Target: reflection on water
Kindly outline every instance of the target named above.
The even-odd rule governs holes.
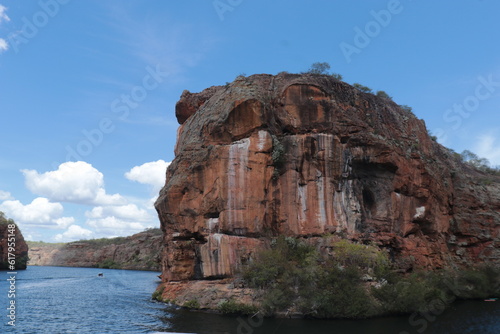
[[[4,310],[2,314],[3,323],[0,332],[15,333],[74,333],[78,334],[93,333],[197,333],[201,334],[242,333],[270,333],[274,334],[315,333],[379,334],[426,333],[430,334],[467,333],[496,334],[500,333],[500,302],[469,301],[456,303],[449,309],[434,319],[430,314],[425,318],[421,316],[410,319],[408,316],[398,317],[388,317],[364,320],[311,320],[289,319],[265,319],[242,317],[232,317],[200,312],[192,312],[152,301],[150,296],[158,284],[157,273],[149,272],[85,268],[29,267],[28,270],[18,272],[16,283],[17,288],[16,303],[16,328],[6,326],[7,284],[0,284],[0,307]],[[2,274],[2,281],[6,279],[6,274]],[[103,273],[104,277],[98,277],[99,272]]]
[[[409,316],[393,317],[385,317],[362,320],[314,320],[292,319],[265,319],[261,326],[252,326],[252,322],[246,317],[235,318],[211,314],[206,314],[181,310],[168,310],[163,320],[165,324],[170,324],[170,330],[177,332],[186,332],[203,334],[228,333],[248,333],[259,334],[263,333],[284,334],[315,333],[364,334],[401,334],[405,333],[448,334],[474,333],[491,334],[500,334],[500,302],[467,301],[454,303],[449,309],[439,316],[428,315],[415,317],[410,320]],[[258,322],[257,318],[253,323]]]

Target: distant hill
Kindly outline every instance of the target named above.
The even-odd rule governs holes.
[[[160,271],[160,259],[162,243],[162,233],[160,229],[150,229],[143,232],[138,233],[128,237],[106,238],[98,239],[84,240],[68,243],[54,243],[36,242],[28,241],[28,245],[30,253],[30,257],[28,265],[41,266],[93,267],[117,269],[146,270]]]

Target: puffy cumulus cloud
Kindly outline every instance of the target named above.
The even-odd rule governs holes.
[[[61,217],[63,212],[63,206],[59,203],[52,203],[46,198],[38,197],[29,204],[25,205],[17,200],[8,200],[0,204],[0,210],[6,213],[10,217],[21,224],[42,226],[47,228],[62,229],[67,227],[74,222],[74,217]]]
[[[8,50],[9,49],[9,45],[5,39],[1,38],[0,39],[0,53],[1,53]]]
[[[94,207],[91,211],[87,211],[86,214],[87,218],[92,219],[102,219],[108,217],[115,217],[121,219],[132,221],[136,221],[145,222],[151,221],[153,217],[146,210],[138,208],[136,204],[129,204],[121,206],[115,206],[101,207],[103,206]]]
[[[7,15],[6,13],[7,9],[6,7],[0,4],[0,23],[2,23],[4,21],[10,21],[10,19]]]
[[[38,195],[44,196],[55,202],[70,202],[79,204],[96,205],[121,205],[127,202],[121,195],[117,194],[112,195],[106,194],[104,187],[104,175],[91,165],[82,161],[77,162],[67,162],[60,165],[57,170],[46,172],[41,174],[34,170],[22,170],[25,177],[25,182],[28,189]]]
[[[500,165],[500,141],[493,134],[489,133],[490,134],[485,134],[480,136],[477,144],[474,150],[479,157],[483,157],[489,160],[492,165]]]
[[[54,219],[53,221],[57,226],[58,228],[65,229],[71,226],[75,221],[74,217],[60,217],[62,218]]]
[[[12,198],[10,193],[5,191],[0,190],[0,201],[8,200]]]
[[[154,227],[152,223],[145,223],[130,221],[123,220],[118,218],[114,216],[109,216],[103,218],[95,219],[91,219],[87,220],[86,224],[94,229],[98,233],[106,236],[107,237],[122,236],[126,236],[134,234],[142,231],[147,228]]]
[[[171,162],[166,162],[160,159],[160,160],[152,162],[145,163],[139,166],[133,167],[129,172],[125,173],[125,177],[130,180],[138,182],[144,184],[151,185],[155,191],[159,191],[165,183],[166,170]]]
[[[71,225],[66,231],[60,234],[58,234],[54,236],[54,240],[58,242],[67,242],[85,239],[89,239],[89,238],[93,237],[94,233],[93,231],[80,227],[82,226],[76,225]]]

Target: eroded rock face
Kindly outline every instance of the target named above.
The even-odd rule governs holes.
[[[175,110],[181,125],[175,150],[176,157],[167,170],[166,183],[156,203],[164,234],[163,277],[165,281],[199,280],[231,277],[257,252],[267,246],[273,236],[282,235],[311,238],[328,235],[337,236],[365,242],[371,241],[387,249],[397,266],[405,270],[415,268],[438,268],[499,260],[500,178],[480,173],[463,164],[452,152],[430,139],[423,121],[390,100],[363,93],[351,86],[328,76],[283,74],[278,76],[256,75],[235,81],[227,87],[215,87],[198,95],[184,92]]]

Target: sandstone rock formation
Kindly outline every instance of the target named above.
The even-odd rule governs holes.
[[[0,270],[8,270],[13,271],[9,264],[9,246],[15,249],[14,250],[15,270],[21,270],[26,269],[28,257],[28,247],[18,226],[11,219],[7,219],[1,211],[0,214]]]
[[[160,271],[160,259],[162,244],[162,236],[157,229],[142,232],[128,237],[117,238],[106,240],[94,240],[75,242],[64,244],[36,243],[30,243],[30,258],[29,265],[50,266],[85,267],[102,267],[118,269],[145,270]]]
[[[226,279],[231,277],[276,235],[283,235],[307,238],[318,245],[340,237],[363,242],[373,242],[389,252],[396,265],[403,270],[415,268],[437,268],[499,261],[500,178],[480,172],[461,162],[455,153],[432,140],[429,136],[424,122],[392,101],[363,92],[330,76],[281,74],[276,76],[258,75],[238,79],[226,87],[212,87],[198,94],[184,92],[176,107],[176,114],[180,124],[174,160],[167,170],[166,183],[156,203],[164,234],[163,277],[167,287],[177,281]]]

